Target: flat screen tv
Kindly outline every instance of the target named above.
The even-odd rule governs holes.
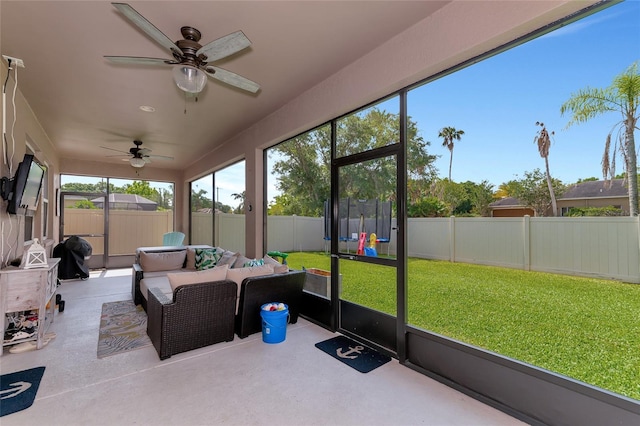
[[[8,201],[7,212],[11,214],[33,216],[37,208],[45,170],[34,159],[33,155],[29,154],[25,154],[23,161],[19,164],[15,175],[13,179],[12,193]]]

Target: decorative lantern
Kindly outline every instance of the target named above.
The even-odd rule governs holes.
[[[24,267],[26,269],[48,267],[48,264],[45,249],[38,243],[38,239],[36,237],[33,243],[27,251],[27,255],[26,260]]]

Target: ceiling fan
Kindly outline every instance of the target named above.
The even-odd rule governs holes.
[[[261,88],[258,84],[242,76],[210,64],[249,47],[251,43],[242,31],[237,31],[215,40],[203,46],[199,44],[201,33],[193,27],[185,26],[180,29],[184,39],[173,42],[150,22],[128,4],[115,2],[111,4],[134,24],[160,45],[169,50],[174,59],[120,56],[105,56],[105,58],[113,63],[143,65],[169,65],[174,66],[173,73],[175,82],[180,89],[188,93],[196,94],[203,90],[207,80],[207,76],[255,94]]]
[[[143,142],[139,140],[133,140],[135,147],[130,148],[128,152],[102,146],[102,148],[114,151],[121,153],[120,155],[111,155],[106,157],[120,157],[124,154],[130,158],[122,160],[129,161],[130,165],[135,168],[142,168],[146,163],[150,163],[152,158],[164,159],[169,160],[173,160],[173,157],[154,155],[148,155],[152,151],[147,148],[140,148]]]

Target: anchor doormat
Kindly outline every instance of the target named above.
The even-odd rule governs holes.
[[[363,373],[367,373],[391,360],[391,358],[361,344],[351,339],[344,336],[338,336],[328,340],[316,343],[315,346],[338,360]]]
[[[0,375],[0,417],[23,410],[31,406],[34,402],[39,385],[44,373],[45,367],[39,367],[31,369],[7,374]]]

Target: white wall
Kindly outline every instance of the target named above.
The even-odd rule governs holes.
[[[55,188],[59,186],[59,159],[51,142],[18,87],[14,94],[15,81],[12,69],[6,88],[6,111],[0,106],[0,117],[5,114],[6,126],[5,130],[8,144],[6,153],[10,164],[5,165],[4,160],[0,158],[0,177],[11,178],[15,174],[18,164],[22,160],[26,150],[26,144],[29,143],[35,152],[35,158],[42,164],[49,166],[47,191],[49,199],[48,238],[57,237],[59,228],[58,219],[55,215]],[[25,245],[24,236],[24,217],[6,214],[7,202],[0,199],[0,229],[1,233],[0,250],[0,267],[4,267],[7,262],[23,255]],[[42,203],[40,203],[34,221],[34,236],[42,241],[43,234],[42,217]],[[0,84],[4,84],[8,71],[8,65],[3,59],[0,66]],[[18,83],[21,72],[25,72],[25,68],[18,68]]]

